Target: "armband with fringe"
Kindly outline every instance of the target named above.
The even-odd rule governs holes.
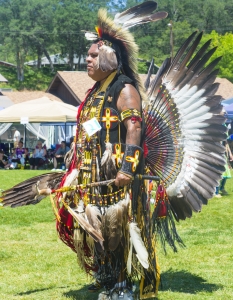
[[[140,146],[134,145],[126,144],[125,151],[122,162],[122,165],[119,171],[120,173],[124,174],[129,177],[133,177],[134,174],[140,161],[141,156],[143,152],[143,150]]]

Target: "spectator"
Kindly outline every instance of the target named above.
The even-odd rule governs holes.
[[[17,168],[18,163],[17,162],[16,148],[13,148],[12,151],[12,153],[9,158],[10,168],[10,169],[14,169]]]
[[[5,155],[3,150],[0,150],[0,169],[9,169],[9,165],[10,166],[8,162],[8,157]]]
[[[19,141],[18,146],[16,149],[14,148],[13,156],[11,156],[11,162],[14,163],[21,164],[23,167],[25,164],[25,162],[29,161],[29,158],[28,149],[23,148],[23,142],[21,141]],[[13,168],[15,168],[18,166],[14,164],[10,166]]]
[[[64,164],[64,158],[65,154],[69,151],[69,147],[65,145],[67,144],[65,143],[67,142],[63,141],[62,140],[61,145],[55,153],[53,160],[53,162],[54,166],[53,171],[57,169],[58,162],[59,163]]]
[[[17,148],[18,146],[18,144],[20,140],[20,132],[15,128],[17,127],[13,127],[12,129],[14,132],[13,139],[14,143],[14,147]]]
[[[42,148],[42,142],[40,141],[39,140],[35,149],[31,158],[29,159],[30,167],[31,171],[34,167],[35,169],[35,170],[46,161],[46,156],[47,152],[46,149]]]
[[[225,171],[222,175],[222,180],[221,178],[220,184],[216,189],[215,197],[219,198],[223,197],[220,195],[228,195],[228,193],[225,189],[225,186],[227,179],[231,178],[230,166],[230,161],[233,161],[233,156],[231,151],[227,139],[226,142],[224,142],[226,150],[226,160]]]

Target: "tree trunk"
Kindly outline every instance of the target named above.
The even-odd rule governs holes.
[[[43,49],[44,53],[50,64],[51,72],[54,73],[54,66],[49,54],[46,48],[44,46]]]
[[[74,54],[73,47],[72,47],[69,52],[69,62],[70,70],[73,71],[74,61]]]
[[[43,51],[40,45],[37,50],[37,69],[40,69],[41,67],[42,57]]]
[[[20,53],[20,51],[17,51],[16,57],[17,61],[17,79],[22,82],[23,80],[24,82],[24,63],[23,58]]]
[[[80,67],[81,63],[81,55],[82,57],[81,53],[78,58],[78,62],[77,67],[78,65],[78,70],[81,70],[81,65]]]

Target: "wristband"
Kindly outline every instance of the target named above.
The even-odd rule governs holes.
[[[126,144],[124,156],[122,161],[122,165],[120,170],[119,171],[119,172],[132,177],[136,171],[138,165],[140,161],[140,158],[143,152],[143,149],[140,147],[136,145],[134,145]]]

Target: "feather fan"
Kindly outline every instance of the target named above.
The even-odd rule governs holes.
[[[39,194],[39,189],[42,193],[48,189],[52,190],[58,188],[62,178],[65,174],[62,172],[52,173],[48,173],[37,176],[26,180],[5,191],[2,192],[1,200],[3,205],[6,206],[15,207],[38,203],[47,196],[47,193]]]

